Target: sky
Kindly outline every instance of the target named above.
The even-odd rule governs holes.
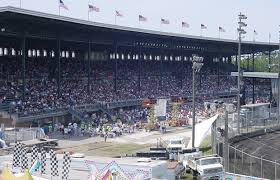
[[[237,27],[238,15],[241,12],[249,18],[245,22],[249,25],[245,28],[247,33],[243,39],[251,41],[255,38],[256,41],[269,42],[269,32],[271,35],[271,42],[279,42],[279,33],[278,35],[280,20],[280,0],[63,0],[64,4],[70,9],[68,10],[60,9],[61,15],[86,20],[88,19],[88,3],[100,8],[100,12],[90,12],[90,21],[99,22],[109,24],[115,24],[115,10],[119,11],[123,14],[122,18],[117,18],[116,23],[118,25],[152,30],[200,36],[201,32],[200,24],[207,25],[207,29],[202,31],[202,36],[217,38],[219,37],[219,25],[227,31],[220,34],[220,38],[231,39],[237,39],[237,35],[236,31]],[[58,0],[21,0],[21,8],[59,15]],[[0,6],[12,6],[19,7],[20,0],[0,0]],[[148,21],[139,23],[138,18],[139,14],[147,17]],[[168,19],[171,23],[167,25],[161,24],[161,18]],[[188,28],[181,28],[182,21],[186,22],[191,26]],[[253,34],[256,29],[257,35]]]

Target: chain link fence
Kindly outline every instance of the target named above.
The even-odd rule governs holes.
[[[4,139],[6,142],[7,143],[12,143],[18,141],[24,141],[36,139],[40,139],[45,137],[45,135],[41,128],[29,128],[23,129],[23,128],[18,130],[17,129],[13,130],[11,130],[5,131],[4,135]]]
[[[245,175],[255,177],[271,179],[280,179],[280,160],[274,159],[272,155],[279,153],[277,146],[273,147],[275,151],[271,150],[266,147],[264,142],[263,145],[258,145],[258,140],[250,141],[251,137],[260,137],[265,136],[267,132],[271,133],[275,133],[280,127],[279,121],[276,117],[276,108],[272,108],[269,106],[264,109],[262,108],[252,108],[251,110],[241,111],[240,120],[240,134],[237,133],[237,118],[236,113],[232,113],[228,115],[228,136],[231,143],[226,143],[227,147],[224,147],[225,143],[224,132],[219,131],[218,129],[224,129],[225,125],[225,115],[221,115],[216,122],[215,141],[215,152],[224,158],[224,162],[225,168],[227,172]],[[247,144],[245,143],[237,145],[231,141],[233,138],[236,142],[244,140],[248,140],[250,142]],[[272,134],[270,138],[277,139],[276,135]],[[250,143],[254,144],[253,149],[250,147]],[[266,143],[266,139],[260,139],[262,140]]]

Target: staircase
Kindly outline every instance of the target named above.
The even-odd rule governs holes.
[[[100,110],[105,114],[107,114],[109,119],[112,119],[113,113],[108,109],[104,106],[101,106]]]
[[[89,119],[90,118],[86,118],[82,115],[84,114],[78,110],[73,108],[69,108],[69,113],[73,116],[81,121],[88,121]]]
[[[7,95],[5,100],[1,103],[0,104],[0,112],[3,111],[9,112],[9,110],[11,102],[15,101],[14,97],[11,95]],[[2,94],[0,94],[0,95],[4,95]]]

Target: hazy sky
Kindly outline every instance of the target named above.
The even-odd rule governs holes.
[[[247,22],[248,26],[247,29],[246,40],[253,40],[254,28],[257,32],[256,41],[260,41],[269,42],[269,33],[271,33],[271,42],[278,42],[278,32],[280,21],[280,0],[89,0],[63,0],[70,10],[68,11],[61,9],[61,15],[87,20],[88,12],[88,3],[101,8],[99,13],[94,12],[90,13],[90,20],[93,21],[111,24],[115,24],[115,10],[121,11],[125,17],[116,19],[118,25],[169,32],[171,32],[194,35],[200,35],[200,24],[205,24],[208,29],[203,31],[203,36],[218,37],[218,27],[221,26],[227,31],[221,34],[221,38],[236,39],[237,17],[239,12],[246,14],[248,18]],[[45,12],[54,14],[58,14],[58,0],[22,0],[22,8]],[[9,5],[19,7],[20,0],[0,0],[0,5],[3,6]],[[139,13],[148,18],[148,21],[139,23],[138,18]],[[162,18],[170,20],[170,25],[161,25],[160,20]],[[181,28],[181,21],[186,21],[190,26],[190,28]]]

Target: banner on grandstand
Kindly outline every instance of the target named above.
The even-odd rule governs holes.
[[[166,109],[167,103],[167,99],[157,99],[157,102],[155,106],[155,115],[158,117],[162,116],[166,116]]]

